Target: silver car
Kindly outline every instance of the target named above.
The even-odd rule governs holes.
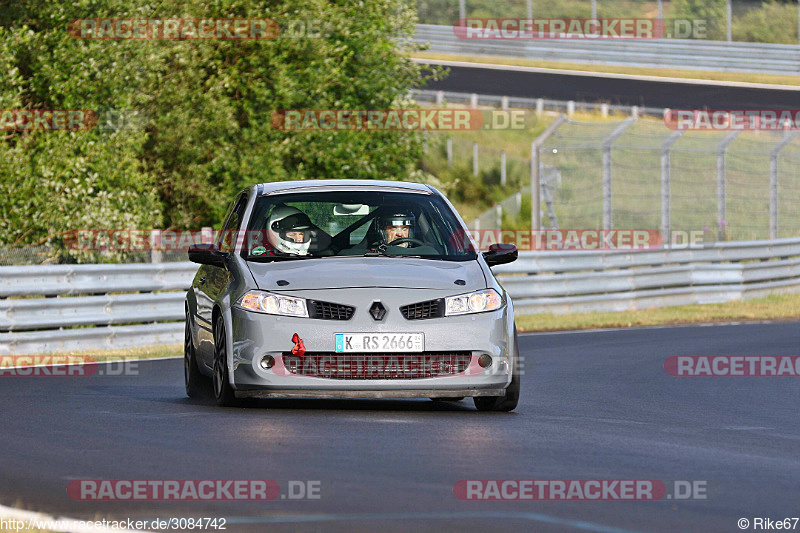
[[[256,184],[235,196],[215,244],[192,246],[188,258],[201,265],[186,296],[185,369],[186,393],[195,398],[210,376],[218,405],[232,406],[244,398],[428,398],[452,402],[471,396],[478,411],[511,411],[517,406],[520,388],[520,365],[512,301],[489,268],[517,259],[516,246],[498,243],[481,254],[451,203],[433,187],[414,183],[354,180],[316,180]]]

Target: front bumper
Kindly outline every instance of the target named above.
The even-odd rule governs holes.
[[[440,389],[388,390],[284,390],[258,389],[239,391],[234,392],[237,398],[280,398],[349,399],[372,398],[376,399],[385,398],[443,398],[485,396],[499,396],[504,394],[505,388],[491,389]]]
[[[510,382],[512,363],[509,359],[513,337],[513,317],[508,316],[509,306],[487,313],[407,321],[399,311],[401,305],[452,295],[453,292],[407,289],[352,288],[308,291],[282,292],[290,296],[311,298],[354,306],[355,312],[350,320],[326,320],[268,315],[249,311],[234,306],[231,310],[232,339],[230,369],[231,380],[238,397],[313,397],[352,398],[494,396],[501,395]],[[425,341],[424,353],[466,353],[472,359],[465,372],[433,377],[374,379],[347,379],[299,375],[289,372],[284,364],[284,355],[288,355],[294,346],[292,339],[295,333],[302,339],[306,350],[311,353],[335,353],[335,333],[423,333]],[[380,301],[388,311],[382,321],[375,321],[367,311],[374,301]],[[492,357],[492,365],[482,369],[476,362],[483,353]],[[268,370],[260,366],[261,359],[268,355],[274,357],[275,365]]]

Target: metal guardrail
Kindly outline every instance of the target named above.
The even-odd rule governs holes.
[[[457,38],[451,26],[418,24],[415,40],[419,43],[430,43],[429,52],[462,55],[479,55],[520,58],[577,63],[590,63],[642,67],[670,68],[796,75],[800,73],[800,46],[794,45],[675,39],[637,40],[562,39],[554,40],[471,40]]]
[[[800,238],[769,241],[719,242],[707,247],[694,249],[667,249],[640,251],[575,251],[556,253],[549,251],[521,252],[517,262],[493,268],[500,280],[514,298],[515,311],[526,314],[601,311],[619,311],[697,303],[716,303],[762,296],[776,290],[800,292]]]
[[[618,311],[694,303],[710,303],[757,297],[776,291],[800,292],[800,237],[770,241],[722,242],[698,249],[663,249],[647,251],[545,251],[523,252],[515,263],[493,268],[513,298],[518,313],[563,313],[589,311]],[[192,263],[120,265],[79,265],[0,267],[0,354],[24,354],[181,343],[183,328],[183,298],[197,267]]]
[[[60,265],[0,267],[0,354],[41,353],[59,351],[107,349],[149,345],[182,343],[183,333],[183,298],[198,267],[189,261],[179,263]]]
[[[197,270],[197,265],[186,262],[147,264],[107,264],[22,266],[0,267],[0,297],[42,295],[50,296],[76,294],[100,294],[131,291],[159,291],[183,289],[188,288],[188,282]]]

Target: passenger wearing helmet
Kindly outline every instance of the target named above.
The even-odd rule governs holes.
[[[299,255],[307,255],[311,242],[313,224],[307,215],[296,208],[279,203],[271,212],[268,223],[267,232],[269,239],[276,251]]]
[[[410,238],[414,237],[415,218],[414,214],[409,211],[401,210],[394,210],[377,218],[378,232],[380,240],[379,245],[389,245],[393,242],[399,239]],[[402,242],[396,246],[408,247],[408,242]]]

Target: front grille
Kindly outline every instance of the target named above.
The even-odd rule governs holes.
[[[327,320],[349,320],[353,315],[355,308],[347,305],[312,300],[308,300],[308,309],[310,318],[313,318]]]
[[[346,354],[331,352],[306,352],[301,358],[289,352],[283,352],[283,362],[288,374],[335,379],[413,379],[460,375],[469,368],[473,353],[466,351],[464,352],[424,352],[417,354],[382,353],[362,354]]]
[[[400,307],[402,316],[408,320],[435,318],[444,316],[444,299],[436,299],[407,305]]]

